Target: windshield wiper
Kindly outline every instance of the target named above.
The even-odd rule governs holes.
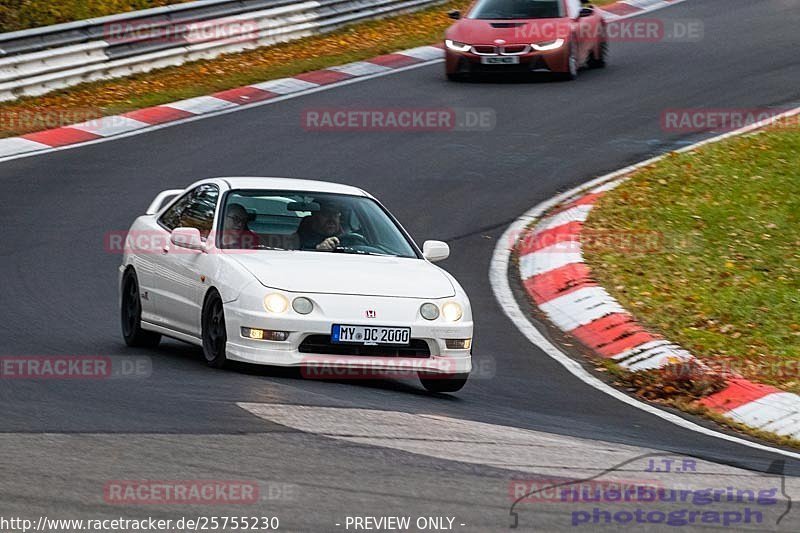
[[[395,255],[389,254],[385,254],[370,252],[349,247],[345,247],[339,246],[330,251],[334,253],[356,254],[358,255],[381,256],[388,257],[392,257]]]

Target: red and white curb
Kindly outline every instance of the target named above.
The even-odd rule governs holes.
[[[217,114],[250,105],[266,103],[319,90],[324,87],[330,87],[379,76],[396,71],[441,61],[445,54],[440,46],[423,46],[348,64],[300,74],[293,77],[278,79],[162,105],[137,110],[119,115],[109,116],[85,122],[10,138],[0,139],[0,160],[65,147],[131,134],[205,115]]]
[[[627,169],[624,174],[617,173],[602,185],[580,192],[521,232],[515,243],[519,259],[519,273],[527,294],[556,327],[574,337],[600,357],[610,359],[629,371],[651,370],[691,362],[696,372],[712,372],[709,368],[687,351],[643,327],[604,289],[592,278],[591,271],[582,258],[581,233],[589,213],[604,193],[621,184],[634,169]],[[728,375],[726,388],[701,400],[700,404],[747,426],[800,439],[800,396],[773,387],[752,382],[737,375]],[[750,131],[766,124],[757,124],[711,141]],[[798,114],[799,108],[783,116]]]
[[[610,5],[604,6],[600,9],[608,14],[609,21],[619,18],[625,18],[638,15],[647,12],[656,10],[680,3],[687,0],[623,0]]]

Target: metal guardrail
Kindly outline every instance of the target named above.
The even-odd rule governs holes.
[[[21,31],[0,34],[0,101],[12,100],[22,96],[33,96],[85,82],[124,76],[201,59],[209,59],[222,54],[271,45],[333,30],[350,23],[413,11],[444,2],[443,0],[219,0],[200,1]]]

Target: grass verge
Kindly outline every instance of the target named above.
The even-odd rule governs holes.
[[[191,0],[4,0],[0,5],[0,33],[8,32],[102,16],[169,5],[186,2]]]
[[[773,129],[716,143],[685,154],[671,156],[634,174],[630,180],[604,196],[587,220],[587,231],[659,235],[660,248],[649,253],[630,253],[603,239],[589,240],[584,247],[585,258],[599,282],[645,325],[678,343],[713,368],[738,372],[746,377],[793,392],[800,392],[800,207],[800,180],[797,163],[800,158],[800,129]]]

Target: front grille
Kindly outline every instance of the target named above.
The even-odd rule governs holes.
[[[503,49],[503,53],[508,54],[519,54],[527,52],[529,46],[525,45],[506,45]]]
[[[476,45],[472,47],[474,53],[480,55],[519,55],[527,53],[530,51],[530,46],[525,44],[507,44],[500,46],[480,45]]]
[[[309,335],[300,345],[298,350],[302,353],[347,356],[388,357],[424,358],[430,358],[430,350],[427,342],[421,339],[411,339],[409,346],[369,346],[354,344],[346,344],[332,343],[328,335]]]
[[[520,64],[498,65],[485,65],[478,62],[472,62],[463,57],[458,65],[458,72],[463,73],[487,74],[494,73],[516,74],[529,73],[534,70],[545,69],[549,70],[547,65],[542,58],[536,57],[532,60],[527,62],[523,60]]]

